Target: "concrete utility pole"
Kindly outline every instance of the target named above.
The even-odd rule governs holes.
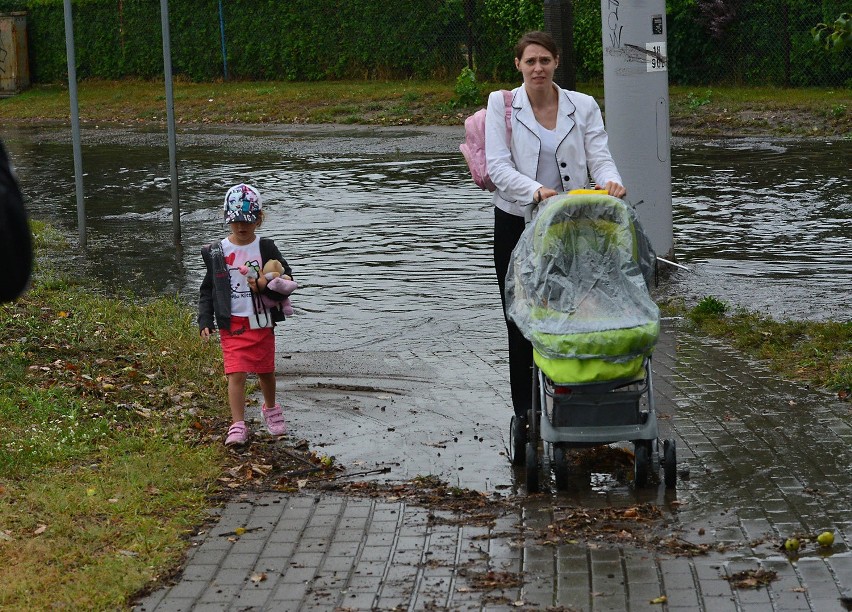
[[[665,0],[601,0],[605,101],[605,117],[610,149],[628,190],[628,198],[635,205],[640,220],[658,256],[670,258],[674,255],[672,213],[670,139]]]
[[[554,74],[554,80],[560,87],[571,90],[576,89],[576,60],[573,39],[573,0],[544,0],[544,29],[553,36],[560,51],[560,62]]]

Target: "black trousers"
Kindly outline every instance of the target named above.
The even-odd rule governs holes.
[[[526,411],[531,407],[532,393],[532,376],[533,358],[532,345],[521,333],[515,324],[506,317],[505,280],[511,258],[511,254],[525,227],[525,223],[523,218],[505,212],[495,207],[494,238],[494,262],[508,335],[511,396],[515,414],[519,416],[526,416]]]

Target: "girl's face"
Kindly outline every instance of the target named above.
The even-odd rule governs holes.
[[[523,76],[525,87],[548,89],[552,86],[553,76],[558,64],[558,57],[554,57],[546,48],[536,44],[530,44],[524,49],[521,59],[515,59],[516,66]]]
[[[254,241],[255,237],[255,233],[258,223],[234,222],[230,224],[231,235],[229,237],[232,243],[242,246],[247,245]]]

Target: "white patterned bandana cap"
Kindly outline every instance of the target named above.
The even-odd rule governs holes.
[[[225,223],[243,222],[250,223],[255,223],[258,219],[262,206],[261,197],[257,189],[250,185],[244,184],[239,184],[230,188],[227,192],[224,201],[224,215]]]

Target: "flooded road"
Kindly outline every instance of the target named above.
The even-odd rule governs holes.
[[[300,320],[298,340],[319,348],[379,343],[402,347],[421,334],[427,342],[436,334],[494,338],[494,309],[498,303],[490,253],[492,214],[488,195],[472,185],[459,152],[460,128],[372,129],[306,126],[301,128],[185,130],[178,138],[183,251],[172,248],[172,219],[168,159],[164,133],[103,128],[83,130],[83,149],[90,266],[109,285],[157,293],[180,293],[193,300],[201,275],[200,245],[224,234],[219,206],[226,187],[244,180],[259,187],[267,204],[268,219],[262,233],[275,239],[305,287],[293,300],[297,308],[312,315]],[[852,279],[852,202],[848,197],[852,142],[749,141],[676,142],[672,152],[675,254],[691,271],[678,271],[665,291],[694,301],[708,295],[782,318],[848,319],[848,288]],[[53,221],[76,238],[76,204],[68,129],[20,129],[0,131],[18,168],[33,216]],[[333,339],[322,333],[328,316],[342,324]]]
[[[230,185],[245,180],[261,189],[268,217],[260,233],[275,239],[303,287],[291,298],[297,314],[279,330],[280,371],[304,373],[302,400],[310,405],[323,373],[315,361],[362,379],[333,383],[352,387],[356,395],[384,394],[391,399],[412,386],[420,406],[442,415],[436,428],[434,414],[418,427],[430,444],[441,445],[460,436],[479,442],[477,422],[439,408],[463,393],[497,393],[502,399],[494,413],[505,415],[505,338],[490,247],[493,218],[488,195],[473,186],[457,148],[461,129],[302,127],[183,130],[178,139],[183,246],[173,248],[168,156],[162,132],[105,128],[83,130],[83,152],[89,244],[88,257],[76,260],[111,288],[180,295],[193,304],[203,271],[199,248],[227,232],[220,215],[222,195]],[[849,200],[848,163],[852,142],[730,142],[677,142],[673,152],[674,233],[677,258],[692,270],[676,272],[660,293],[696,300],[707,295],[783,317],[849,319],[848,290],[852,280],[852,204]],[[17,167],[32,215],[55,223],[76,237],[76,207],[68,129],[23,128],[2,133]],[[358,431],[349,431],[337,442],[358,451]],[[390,370],[387,389],[377,389],[369,377]],[[322,435],[328,416],[321,414],[309,429]],[[457,359],[446,372],[439,357],[445,353]],[[495,453],[501,450],[500,435],[487,437]],[[480,370],[477,383],[465,383],[466,372]],[[371,423],[387,433],[386,414]],[[504,466],[493,477],[505,482]]]

